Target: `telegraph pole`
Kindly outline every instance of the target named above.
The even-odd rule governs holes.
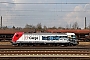
[[[85,18],[85,30],[86,28],[86,16]]]
[[[2,15],[1,17],[1,29],[2,27]]]

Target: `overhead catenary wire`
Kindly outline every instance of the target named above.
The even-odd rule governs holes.
[[[75,3],[66,3],[68,2],[64,3],[60,2],[62,3],[19,3],[7,2],[0,2],[0,3],[4,3],[13,4],[90,4],[90,3],[85,2],[87,3],[77,3],[79,2]]]
[[[54,2],[51,2],[51,3],[32,3],[32,2],[29,3],[28,2],[25,2],[25,3],[24,2],[19,2],[19,3],[17,2],[17,3],[14,2],[0,2],[1,5],[2,3],[7,3],[7,4],[90,4],[90,3],[87,2],[84,2],[84,3],[78,3],[78,2],[75,2],[75,3],[72,2],[60,2],[58,3],[56,2],[54,3]],[[40,11],[40,12],[87,12],[87,11],[63,11],[62,9],[61,11]],[[39,10],[14,10],[14,11],[38,11],[39,12]],[[2,11],[4,11],[2,10]],[[67,1],[67,0],[66,0]],[[13,10],[12,10],[13,11]],[[89,12],[89,11],[88,12]]]
[[[41,12],[90,12],[90,11],[73,11],[67,10],[69,11],[64,10],[60,11],[62,10],[51,10],[53,11],[45,10],[35,10],[37,9],[34,10],[30,9],[32,10],[27,9],[29,10],[25,10],[21,9],[22,10],[0,10],[3,11],[11,11],[9,12],[14,11],[12,12],[19,11],[23,11],[21,12],[25,11],[23,12],[27,11],[26,12],[32,11],[36,12],[34,11],[38,12],[36,11]]]
[[[71,19],[70,18],[74,20],[74,19],[79,18],[75,15],[70,16],[72,17],[67,17],[66,16],[66,14],[69,14],[70,12],[70,14],[75,12],[77,15],[77,13],[81,15],[78,16],[81,18],[85,17],[84,13],[85,14],[90,12],[89,10],[73,10],[75,6],[84,6],[85,5],[86,7],[86,4],[90,4],[89,2],[82,2],[84,1],[78,2],[72,2],[65,0],[67,1],[55,2],[40,2],[42,3],[34,2],[29,2],[25,1],[27,2],[20,1],[22,2],[0,2],[1,7],[0,8],[0,15],[4,17],[3,18],[4,22],[3,23],[8,25],[8,23],[11,23],[13,26],[13,20],[16,24],[17,21],[17,24],[20,20],[24,22],[29,23],[29,21],[30,19],[32,24],[34,20],[35,21],[38,21],[36,22],[42,21],[46,22],[51,21],[49,22],[53,21],[52,22],[60,20],[62,20],[63,17],[65,17],[64,19],[67,20]],[[89,15],[85,16],[88,17],[89,20]],[[24,25],[22,23],[19,25]],[[16,8],[16,7],[20,7],[21,8]],[[86,8],[89,9],[89,7]]]

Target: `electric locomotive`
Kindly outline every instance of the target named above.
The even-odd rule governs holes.
[[[75,42],[77,42],[74,36],[74,40],[73,38],[71,39],[70,40],[68,36],[71,34],[65,33],[28,33],[20,32],[16,32],[13,37],[12,40],[12,45],[16,45],[20,46],[25,45],[34,45],[32,46],[37,45],[44,45],[42,44],[47,45],[59,46],[63,45],[68,46],[72,44],[72,45],[76,45],[79,44]],[[75,41],[70,41],[73,40]],[[71,36],[73,36],[72,34]]]

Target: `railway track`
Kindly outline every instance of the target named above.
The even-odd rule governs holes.
[[[7,46],[5,45],[3,46],[4,45],[0,46],[0,51],[39,51],[37,50],[41,51],[45,51],[43,50],[48,51],[86,51],[84,50],[89,51],[90,50],[89,46],[78,46],[66,47],[19,47]]]
[[[0,51],[90,51],[90,48],[51,48],[45,47],[47,48],[40,48],[42,47],[38,48],[37,47],[35,48],[14,48],[16,49],[12,48],[7,48],[9,49],[5,48],[1,49],[3,48],[0,48]]]
[[[54,48],[57,49],[55,48],[59,49],[62,48],[60,49],[64,48],[67,49],[65,48],[71,49],[80,48],[84,48],[85,49],[90,48],[90,45],[83,45],[71,46],[19,46],[21,47],[17,46],[7,45],[0,45],[0,48],[4,49],[5,48],[10,49],[8,48],[13,49],[20,49],[18,48],[22,49],[20,48],[24,49],[25,47],[25,49],[30,48],[45,48],[43,49],[48,48],[52,48],[50,49]]]
[[[89,58],[90,56],[90,52],[88,51],[47,51],[43,50],[45,51],[0,51],[0,57],[85,57]]]
[[[90,46],[89,45],[83,46],[81,45],[77,46],[73,46],[69,47],[71,46],[67,47],[49,47],[45,46],[41,47],[40,46],[36,46],[32,47],[34,46],[30,47],[26,46],[21,47],[17,47],[16,45],[16,47],[9,45],[5,46],[7,45],[0,45],[0,59],[3,60],[13,60],[11,59],[15,60],[19,59],[20,60],[31,60],[29,59],[34,60],[90,60]]]
[[[88,47],[83,47],[85,48],[81,47],[30,47],[28,48],[20,47],[16,48],[18,47],[14,48],[8,47],[8,50],[7,48],[3,48],[3,50],[0,46],[0,57],[79,57],[90,58],[90,48]]]
[[[46,57],[48,58],[40,57],[42,58],[38,57],[13,57],[9,58],[5,57],[7,58],[0,58],[0,60],[90,60],[90,58],[65,58],[61,57],[63,58],[55,57],[57,58],[53,57]]]

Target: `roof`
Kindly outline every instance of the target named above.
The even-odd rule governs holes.
[[[47,29],[46,32],[51,33],[69,33],[82,34],[86,34],[90,33],[90,30],[67,30],[55,29]],[[16,32],[34,32],[36,30],[32,29],[20,29],[22,30],[16,29],[0,29],[0,34],[14,34]]]
[[[26,34],[37,35],[66,35],[68,34],[62,33],[24,33]]]
[[[16,32],[33,32],[35,30],[29,29],[20,29],[22,30],[16,29],[0,29],[0,34],[14,34]]]
[[[72,33],[83,34],[90,33],[90,30],[67,30],[55,29],[48,29],[45,31],[52,33]]]
[[[65,33],[68,35],[76,35],[73,33]]]

